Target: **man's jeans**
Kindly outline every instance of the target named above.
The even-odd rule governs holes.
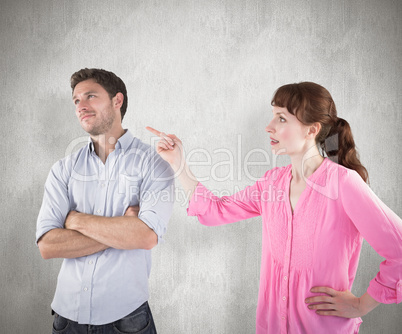
[[[124,333],[129,334],[157,334],[151,311],[147,302],[146,302],[140,306],[140,307],[130,314],[123,318],[112,323],[104,325],[90,325],[78,324],[78,323],[65,318],[57,314],[54,315],[53,329],[52,334],[120,334]]]

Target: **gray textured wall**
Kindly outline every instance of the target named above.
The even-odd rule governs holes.
[[[60,265],[60,260],[42,260],[34,243],[36,218],[41,204],[44,183],[51,165],[82,141],[83,132],[75,118],[69,87],[69,75],[83,67],[100,67],[114,71],[127,83],[129,95],[129,110],[124,123],[138,137],[151,143],[151,135],[143,128],[148,125],[179,135],[189,151],[193,151],[192,161],[205,161],[204,148],[211,157],[211,166],[194,167],[195,173],[205,177],[212,171],[216,177],[203,182],[212,189],[229,191],[253,183],[252,178],[262,175],[274,163],[251,167],[247,175],[242,165],[249,151],[255,150],[249,161],[263,161],[262,148],[271,155],[265,127],[271,118],[270,99],[274,90],[282,84],[307,80],[318,82],[328,88],[336,101],[340,116],[350,121],[362,160],[369,170],[372,188],[398,215],[402,216],[401,193],[402,184],[401,151],[401,49],[402,1],[380,0],[301,1],[287,0],[222,1],[172,0],[132,1],[100,0],[94,1],[0,0],[0,54],[1,133],[0,282],[0,332],[9,334],[22,333],[49,334],[51,325],[50,306]],[[202,227],[193,217],[187,217],[182,198],[178,198],[166,238],[168,242],[154,249],[151,279],[151,302],[159,333],[253,333],[258,287],[262,221],[258,218],[228,226],[213,228]],[[402,325],[401,305],[382,305],[364,318],[361,333],[398,333]],[[364,293],[371,278],[376,274],[381,258],[365,243],[353,292],[359,295]],[[216,165],[228,160],[228,155],[219,149],[232,151],[234,161],[233,176],[227,165]],[[277,164],[283,165],[289,162],[281,158]]]

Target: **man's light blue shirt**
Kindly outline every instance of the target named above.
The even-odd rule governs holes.
[[[172,168],[148,145],[143,143],[126,130],[125,134],[119,138],[114,151],[109,154],[105,165],[95,153],[92,141],[76,152],[53,165],[46,182],[42,206],[37,221],[36,242],[47,232],[55,228],[64,228],[65,217],[72,210],[88,214],[110,217],[123,216],[129,206],[140,205],[138,217],[156,233],[160,243],[166,230],[168,221],[172,213],[174,198],[174,180]],[[100,325],[115,321],[127,315],[149,299],[148,282],[151,266],[151,251],[142,249],[124,250],[110,248],[92,255],[71,259],[64,259],[58,278],[56,292],[51,306],[54,311],[66,318],[84,324]]]

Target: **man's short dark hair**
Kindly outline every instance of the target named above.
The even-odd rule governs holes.
[[[123,81],[117,76],[112,72],[101,69],[91,68],[92,69],[84,68],[74,73],[71,77],[71,87],[73,91],[78,83],[87,80],[91,79],[100,85],[108,92],[110,99],[112,99],[119,92],[123,94],[124,98],[123,103],[121,109],[121,120],[123,120],[125,114],[127,109],[128,101],[126,87]]]

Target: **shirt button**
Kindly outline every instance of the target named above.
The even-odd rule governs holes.
[[[287,276],[284,276],[284,280],[287,280]]]
[[[87,291],[89,289],[86,287],[82,290]]]
[[[105,187],[105,184],[103,183],[100,185],[103,187]]]
[[[101,210],[99,209],[98,208],[97,213],[101,213]]]
[[[91,260],[90,259],[89,264],[93,264],[93,261]]]
[[[286,299],[285,295],[282,299],[285,301]]]
[[[282,320],[285,320],[285,318],[286,317],[282,316]]]

